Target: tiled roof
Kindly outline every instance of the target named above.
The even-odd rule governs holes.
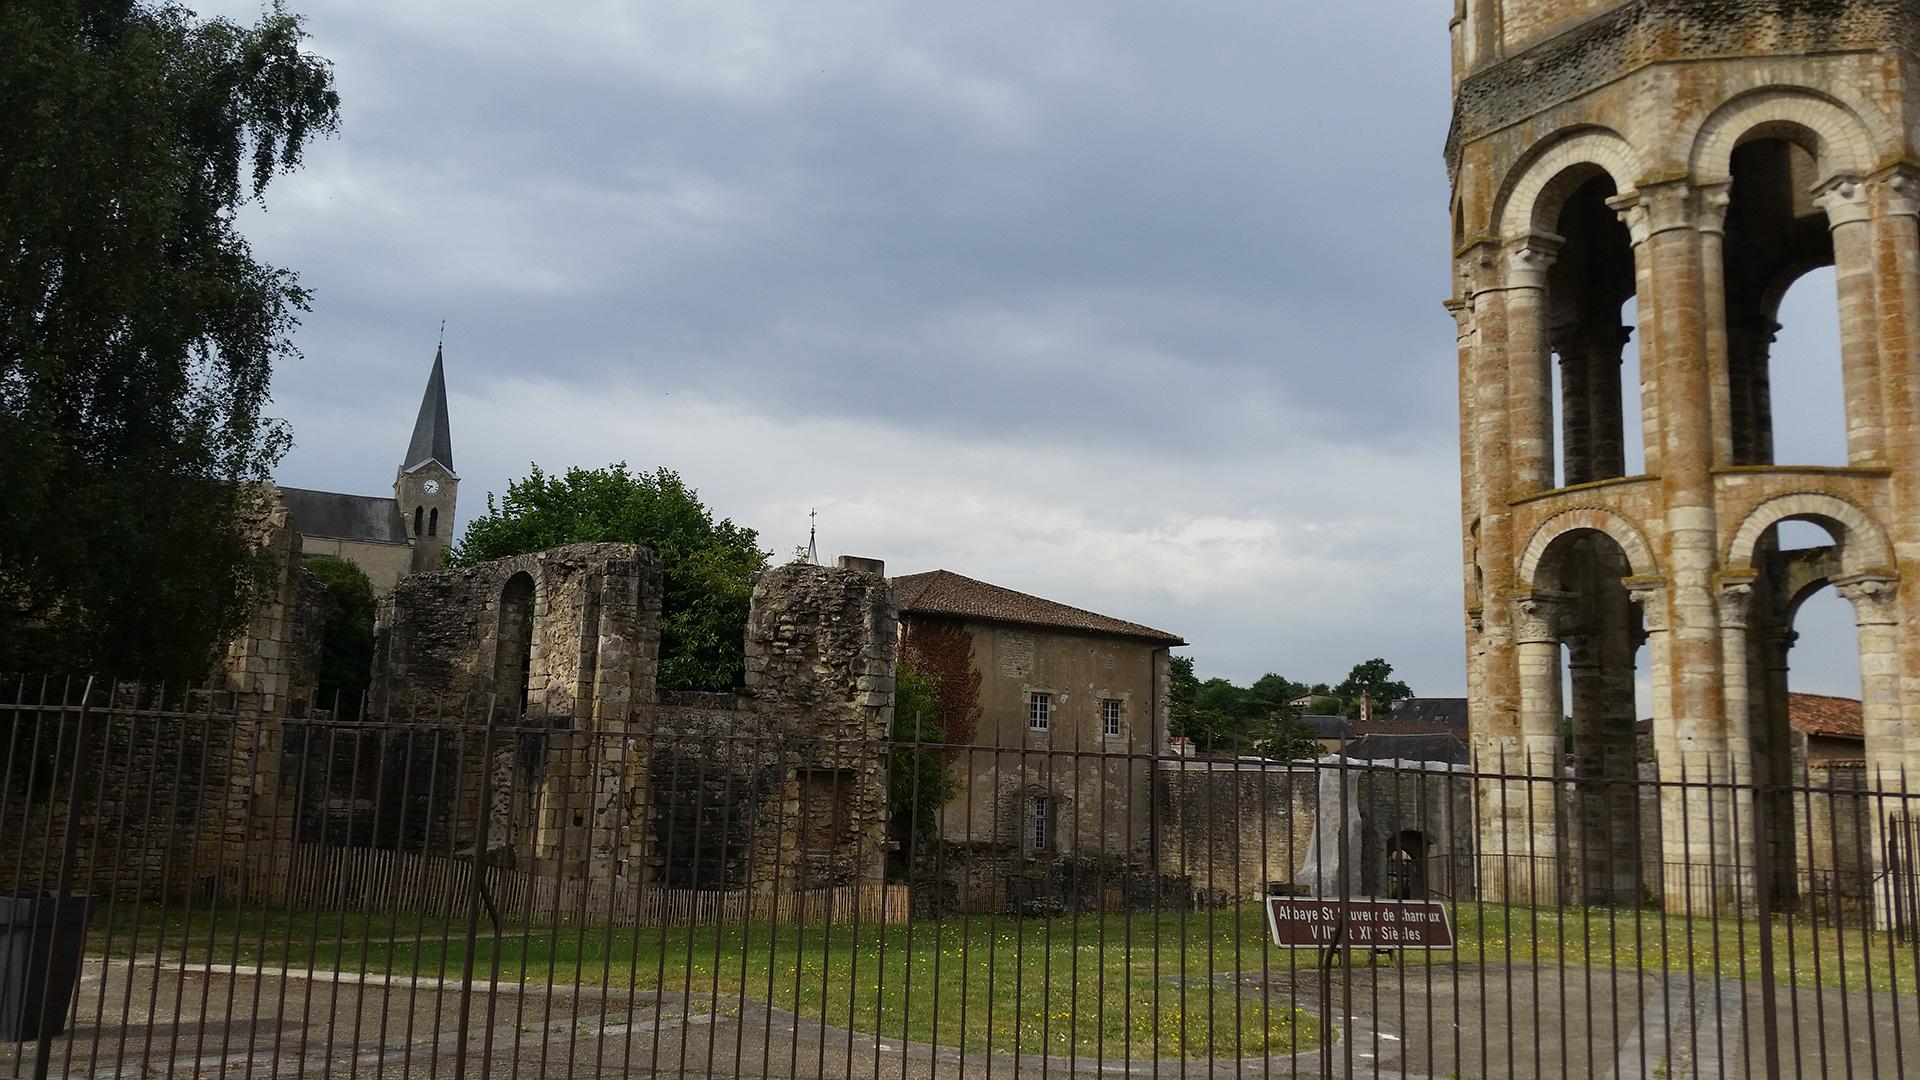
[[[1353,737],[1354,731],[1350,724],[1340,716],[1316,714],[1305,714],[1298,717],[1298,722],[1310,731],[1316,739],[1348,739]]]
[[[281,500],[288,509],[294,529],[304,535],[326,538],[379,543],[404,544],[408,542],[407,530],[393,497],[361,496],[288,487],[280,487]]]
[[[1468,703],[1466,698],[1426,698],[1414,697],[1395,702],[1390,712],[1384,717],[1377,716],[1366,729],[1370,732],[1416,734],[1433,733],[1459,734],[1466,730],[1468,723]]]
[[[1172,646],[1186,644],[1178,635],[986,583],[942,569],[923,573],[898,576],[892,579],[902,615],[927,615],[1000,622],[1149,640]]]
[[[1864,738],[1862,702],[1855,699],[1795,692],[1789,694],[1789,719],[1795,729],[1807,735]]]
[[[1411,761],[1440,761],[1455,764],[1468,764],[1470,756],[1466,744],[1452,733],[1432,734],[1368,734],[1347,744],[1344,748],[1345,755],[1354,759],[1371,761],[1401,759]]]

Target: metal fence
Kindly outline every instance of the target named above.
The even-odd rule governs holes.
[[[266,714],[229,695],[43,682],[0,691],[0,902],[0,1065],[9,1076],[755,1076],[865,1078],[1019,1075],[1643,1077],[1920,1075],[1916,847],[1904,781],[1838,762],[1800,762],[1767,780],[1636,764],[1626,776],[1585,775],[1574,755],[1548,762],[1286,762],[1162,753],[1100,731],[1036,730],[1018,747],[832,743],[800,733],[748,738],[717,731],[608,732],[490,720]],[[1407,930],[1431,911],[1446,922]]]

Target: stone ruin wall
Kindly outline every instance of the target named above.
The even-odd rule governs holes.
[[[0,834],[27,840],[0,846],[0,889],[50,887],[57,883],[76,783],[79,819],[72,872],[77,888],[153,899],[207,891],[217,881],[229,895],[269,896],[286,875],[285,845],[293,826],[293,808],[282,796],[282,726],[275,717],[306,715],[313,704],[326,618],[326,586],[302,567],[302,540],[277,499],[262,498],[240,526],[274,565],[274,575],[254,616],[221,658],[211,686],[161,703],[158,689],[125,683],[92,687],[83,762],[76,757],[82,687],[69,687],[70,710],[12,717],[14,741],[28,748],[0,796]]]
[[[737,694],[656,693],[660,578],[651,553],[624,545],[581,545],[462,570],[411,576],[385,601],[376,649],[375,701],[393,718],[442,719],[485,731],[490,701],[496,736],[466,735],[452,767],[460,802],[433,820],[426,843],[458,849],[476,843],[482,800],[489,806],[489,849],[511,848],[514,865],[549,876],[664,883],[675,887],[772,889],[776,881],[826,886],[879,876],[888,827],[884,744],[891,728],[896,620],[890,591],[882,577],[855,569],[791,566],[764,572],[756,581],[745,641],[747,685]],[[531,601],[515,601],[513,581],[531,579]],[[521,659],[526,669],[524,715],[516,714]]]
[[[1190,878],[1194,889],[1227,901],[1262,896],[1273,882],[1291,888],[1307,862],[1320,814],[1320,776],[1334,765],[1201,758],[1161,761],[1157,797],[1164,826],[1158,842],[1158,864],[1163,871]],[[1473,893],[1472,787],[1443,764],[1406,762],[1389,769],[1381,763],[1353,762],[1360,845],[1352,855],[1359,869],[1359,890],[1366,895],[1386,895],[1390,885],[1389,860],[1397,847],[1417,833],[1424,891],[1432,896],[1465,896]]]

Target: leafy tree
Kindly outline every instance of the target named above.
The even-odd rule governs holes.
[[[272,571],[238,532],[259,495],[242,481],[264,478],[287,443],[283,427],[262,417],[274,360],[295,354],[289,336],[310,297],[291,272],[256,260],[236,227],[236,210],[260,200],[273,177],[296,168],[310,139],[335,130],[339,107],[328,62],[301,51],[301,20],[276,6],[250,27],[145,0],[11,0],[0,7],[0,319],[0,667],[89,667],[150,676],[197,677],[248,618],[255,592]]]
[[[1351,718],[1359,716],[1363,696],[1370,698],[1374,708],[1382,714],[1390,708],[1393,702],[1412,697],[1412,691],[1404,681],[1392,679],[1393,668],[1385,659],[1374,658],[1356,665],[1344,681],[1334,688],[1334,695],[1345,701],[1345,714]]]
[[[939,811],[959,790],[958,779],[938,748],[921,748],[918,744],[939,744],[945,736],[937,698],[938,680],[932,675],[918,673],[904,663],[896,667],[895,711],[892,732],[894,743],[889,762],[890,810],[894,836],[900,841],[904,862],[911,867],[914,850],[922,840],[936,835]]]
[[[744,676],[744,633],[751,597],[751,575],[767,567],[770,554],[759,549],[757,531],[715,518],[693,490],[671,469],[631,472],[623,461],[601,469],[569,468],[561,477],[550,476],[534,464],[526,478],[511,482],[499,503],[488,493],[486,515],[471,521],[449,559],[459,567],[581,542],[623,542],[650,547],[660,560],[664,588],[659,683],[665,689],[726,690],[742,684]]]
[[[1300,685],[1270,672],[1245,689],[1219,677],[1201,681],[1194,675],[1192,657],[1172,657],[1170,684],[1171,733],[1191,738],[1197,750],[1220,753],[1252,753],[1281,758],[1309,756],[1318,749],[1310,733],[1298,723],[1288,703],[1296,695]]]
[[[358,566],[337,556],[325,555],[305,559],[304,568],[319,578],[327,587],[325,636],[322,645],[316,697],[321,704],[329,706],[338,701],[339,716],[357,718],[363,696],[369,685],[374,647],[374,625],[377,602],[370,580]]]

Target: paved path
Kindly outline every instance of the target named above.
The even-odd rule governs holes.
[[[974,1054],[831,1028],[735,998],[505,985],[495,993],[476,988],[463,1026],[459,984],[434,980],[202,967],[166,968],[91,961],[82,976],[79,1023],[53,1046],[52,1075],[109,1078],[454,1077],[464,1062],[465,1076],[546,1080],[632,1076],[771,1077],[813,1080],[981,1080],[1018,1076],[1179,1077],[1185,1080],[1263,1080],[1331,1074],[1404,1078],[1590,1076],[1622,1080],[1763,1075],[1757,989],[1735,983],[1693,983],[1689,977],[1536,966],[1458,968],[1362,967],[1332,981],[1332,1015],[1352,1014],[1328,1052],[1248,1060],[1100,1061]],[[1920,1035],[1920,1002],[1849,992],[1781,989],[1779,1042],[1784,1076],[1920,1076],[1920,1047],[1895,1046],[1893,1007],[1906,1043]],[[1313,971],[1242,978],[1241,990],[1326,1016],[1321,978]],[[34,1047],[0,1045],[0,1077],[30,1076]]]

